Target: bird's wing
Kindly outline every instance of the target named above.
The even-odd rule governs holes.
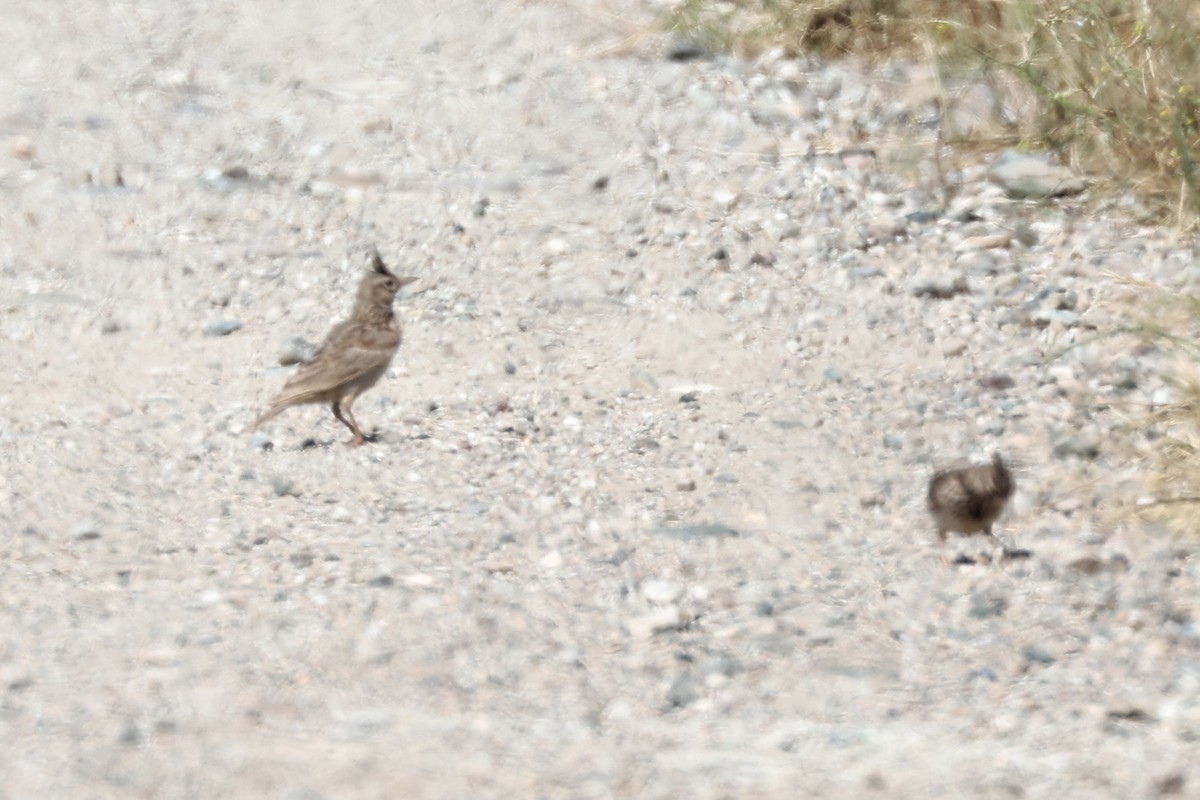
[[[927,504],[930,509],[937,510],[951,509],[960,504],[969,500],[972,495],[971,489],[963,479],[962,470],[948,470],[934,476],[930,483],[927,499]]]
[[[986,498],[998,493],[997,477],[991,465],[969,468],[962,472],[962,484],[967,494],[974,498]]]
[[[323,351],[308,362],[300,366],[286,383],[275,403],[286,400],[290,404],[307,402],[369,373],[386,367],[396,352],[396,347],[373,347],[363,342]]]
[[[285,384],[269,409],[256,420],[254,427],[258,427],[291,406],[334,399],[329,395],[341,386],[372,372],[386,368],[399,346],[401,335],[398,327],[387,329],[365,329],[349,320],[334,326],[313,358],[299,366]]]

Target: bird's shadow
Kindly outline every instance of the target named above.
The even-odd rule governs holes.
[[[343,440],[336,438],[318,440],[314,438],[310,437],[301,441],[296,450],[329,449],[337,445],[343,444],[350,446],[353,440]],[[375,431],[370,433],[365,433],[364,437],[367,444],[374,444],[383,441],[382,435],[379,432]]]

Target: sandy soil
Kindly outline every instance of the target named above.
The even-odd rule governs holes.
[[[936,220],[909,215],[941,208],[929,180],[842,148],[861,144],[885,153],[929,135],[894,69],[866,77],[843,65],[671,61],[595,8],[451,2],[7,4],[0,48],[0,341],[8,376],[0,397],[0,797],[382,798],[1149,797],[1200,792],[1200,574],[1193,547],[1120,516],[1133,473],[1117,444],[1133,407],[1164,399],[1144,355],[1101,335],[1137,295],[1120,276],[1190,286],[1195,254],[1165,233],[1078,214],[1078,206],[1013,204],[970,169],[950,210]],[[316,341],[348,308],[370,243],[400,272],[422,277],[397,303],[407,338],[390,373],[355,409],[381,441],[355,450],[324,408],[292,409],[255,435],[247,427],[287,377],[278,353],[295,335]],[[1000,533],[1034,554],[1016,563],[948,564],[987,549],[973,540],[939,550],[922,498],[933,469],[996,449],[1015,461],[1019,491]]]

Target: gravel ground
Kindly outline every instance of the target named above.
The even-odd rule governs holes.
[[[937,110],[905,87],[916,71],[899,64],[875,72],[781,59],[673,61],[602,14],[561,6],[451,2],[38,4],[14,0],[0,32],[0,339],[10,380],[0,396],[0,797],[444,798],[1113,797],[1200,796],[1200,571],[1194,543],[1132,523],[1138,409],[1168,400],[1151,353],[1110,335],[1151,281],[1182,291],[1200,276],[1191,247],[1069,201],[1013,203],[975,166],[962,171],[945,214],[930,164],[914,157],[928,144]],[[391,371],[354,409],[379,442],[356,450],[325,408],[293,408],[256,434],[247,429],[288,375],[279,358],[347,313],[370,243],[415,284],[397,302],[407,338]],[[987,458],[996,449],[1012,460],[1019,490],[999,531],[1032,557],[992,564],[978,539],[939,547],[923,499],[935,468]]]

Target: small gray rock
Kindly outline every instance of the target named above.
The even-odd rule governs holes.
[[[1048,154],[1024,153],[1008,150],[998,157],[988,172],[988,178],[1003,188],[1011,198],[1051,198],[1075,195],[1084,191],[1086,187],[1084,180],[1067,169],[1053,163]]]
[[[684,589],[678,584],[669,581],[656,579],[644,582],[641,587],[641,593],[644,598],[654,605],[669,605],[674,603],[682,596]]]
[[[134,746],[140,743],[142,739],[141,732],[134,721],[128,721],[123,725],[118,737],[119,744]]]
[[[71,530],[71,534],[72,538],[82,541],[88,541],[98,539],[101,535],[98,523],[94,520],[88,518],[77,523]]]
[[[1098,435],[1090,431],[1082,431],[1078,433],[1064,433],[1057,437],[1053,446],[1053,453],[1056,458],[1063,459],[1073,457],[1089,460],[1093,460],[1098,457],[1101,449],[1101,441]]]
[[[979,386],[995,392],[1003,392],[1015,387],[1015,380],[1009,375],[1005,373],[990,373],[978,379]]]
[[[667,693],[667,700],[671,708],[682,708],[695,701],[699,696],[694,679],[690,672],[684,672],[676,677]]]
[[[677,606],[669,606],[627,621],[624,626],[635,639],[649,639],[657,634],[680,629],[686,622],[685,616]]]
[[[237,320],[221,320],[205,325],[203,329],[203,335],[207,337],[223,337],[229,335],[243,327],[243,323]]]
[[[642,437],[635,440],[631,445],[631,449],[634,453],[643,454],[655,451],[662,449],[660,443],[655,439],[647,437]]]
[[[722,523],[708,523],[704,524],[688,525],[673,527],[664,527],[656,528],[653,532],[676,537],[685,540],[715,537],[715,538],[738,537],[740,533],[735,529]]]
[[[764,224],[764,231],[775,241],[780,242],[800,236],[802,232],[800,224],[790,218],[782,220],[771,220]]]
[[[1137,699],[1129,698],[1120,698],[1111,704],[1107,711],[1107,715],[1110,719],[1117,720],[1141,722],[1154,721],[1154,714],[1148,710],[1147,704]]]
[[[957,295],[969,293],[970,289],[964,276],[960,274],[943,273],[926,277],[921,277],[915,280],[912,285],[912,294],[918,297],[937,299],[948,299]]]
[[[267,434],[260,432],[255,432],[248,437],[248,444],[253,449],[269,450],[273,448],[273,444],[270,438]]]
[[[1006,597],[1000,594],[983,593],[978,592],[971,595],[969,616],[978,619],[983,619],[1000,616],[1005,612],[1008,606],[1008,601]]]
[[[1039,243],[1039,237],[1036,231],[1026,222],[1021,220],[1014,225],[1012,233],[1015,240],[1025,247],[1032,247]]]
[[[300,492],[291,478],[278,474],[270,476],[269,482],[274,493],[278,496],[299,496]]]
[[[860,233],[865,242],[868,246],[890,244],[904,236],[907,228],[907,218],[898,216],[884,216],[872,220],[864,226]]]
[[[1077,312],[1072,311],[1040,308],[1030,313],[1028,319],[1031,326],[1039,328],[1044,328],[1056,322],[1068,328],[1076,326],[1082,318]]]
[[[279,352],[278,363],[283,366],[288,366],[309,361],[317,353],[318,346],[299,336],[293,336],[283,343]]]
[[[1031,644],[1026,646],[1022,651],[1022,655],[1025,660],[1031,664],[1048,665],[1054,663],[1056,659],[1046,650],[1040,646],[1035,644]]]
[[[664,54],[667,60],[679,62],[710,58],[713,54],[710,46],[698,36],[690,36],[676,35],[670,40]]]
[[[849,269],[847,274],[852,278],[856,280],[862,280],[879,277],[883,277],[885,273],[880,269],[876,267],[863,267],[853,267]]]

